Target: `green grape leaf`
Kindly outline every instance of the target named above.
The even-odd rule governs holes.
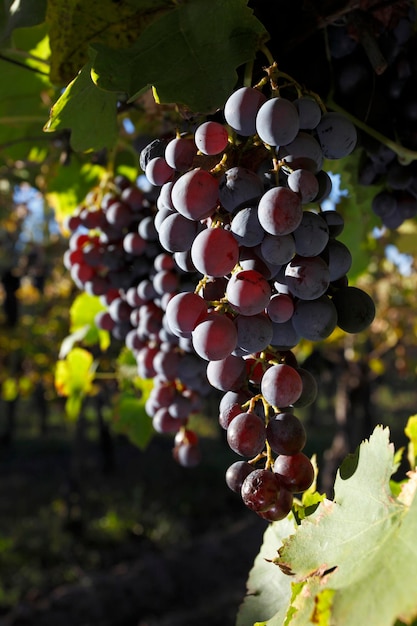
[[[96,314],[106,308],[101,302],[99,297],[84,293],[80,293],[74,300],[70,308],[70,332],[74,334],[81,333],[81,337],[77,340],[82,340],[88,345],[92,345],[99,343],[101,350],[106,350],[110,344],[110,334],[106,331],[98,329],[94,321]]]
[[[6,0],[5,4],[4,13],[1,17],[0,24],[0,44],[9,37],[16,28],[29,27],[37,25],[44,22],[46,12],[47,0],[36,0],[36,3],[31,0]]]
[[[194,0],[180,5],[174,10],[166,13],[147,27],[129,48],[116,50],[101,44],[91,44],[97,53],[93,66],[93,78],[98,86],[108,90],[122,92],[133,100],[152,84],[159,102],[183,104],[195,112],[208,112],[222,106],[237,81],[236,68],[253,59],[261,41],[268,37],[263,26],[254,16],[243,0]]]
[[[78,0],[48,0],[46,15],[46,21],[49,27],[52,54],[51,59],[51,81],[55,84],[66,84],[71,81],[88,61],[88,48],[93,41],[100,42],[112,48],[126,48],[136,40],[143,29],[148,23],[173,6],[172,0],[116,0],[90,0],[82,2]]]
[[[140,397],[134,396],[128,393],[122,394],[117,405],[112,423],[115,432],[125,435],[131,442],[142,450],[146,448],[155,433],[152,424],[152,420],[147,414],[145,410],[145,403],[153,386],[153,381],[141,379],[139,387]]]
[[[46,196],[49,204],[53,209],[57,221],[61,223],[66,216],[71,215],[84,199],[89,191],[101,181],[107,171],[102,166],[93,164],[89,162],[84,162],[78,158],[72,158],[70,162],[64,166],[57,164],[51,167],[47,181],[47,192]]]
[[[354,626],[366,622],[367,626],[391,626],[397,618],[407,620],[417,617],[417,560],[415,556],[415,539],[417,531],[417,500],[414,496],[417,480],[415,473],[403,486],[400,496],[396,499],[390,491],[390,477],[396,468],[393,445],[389,443],[389,430],[377,427],[368,441],[363,442],[355,455],[351,455],[341,467],[336,478],[334,501],[324,500],[314,514],[303,520],[296,533],[284,541],[274,562],[292,575],[293,595],[284,623],[293,626],[312,624],[337,624],[341,626]],[[267,626],[277,623],[272,619]]]
[[[77,76],[67,87],[63,93],[53,106],[50,113],[50,117],[44,127],[44,132],[52,132],[60,130],[71,130],[70,142],[74,151],[84,152],[106,148],[112,148],[117,140],[118,130],[116,113],[118,93],[101,90],[94,84],[91,78],[91,60],[81,70]]]
[[[93,383],[96,367],[92,354],[86,350],[81,348],[75,347],[62,359],[57,362],[55,372],[55,387],[58,394],[67,398],[66,411],[68,418],[75,419],[79,414],[84,396],[93,393]]]
[[[416,415],[410,416],[407,422],[405,429],[405,433],[409,440],[407,457],[411,468],[413,469],[416,465],[417,455],[417,413]]]
[[[246,596],[238,612],[236,626],[251,626],[256,622],[269,619],[275,616],[281,626],[285,617],[287,607],[291,597],[291,578],[274,565],[272,561],[277,555],[277,551],[284,539],[294,532],[296,527],[294,519],[291,515],[283,520],[269,525],[264,534],[263,542],[259,553],[256,557],[248,579]]]
[[[49,50],[45,27],[41,26],[19,31],[18,45],[19,49],[17,56],[14,49],[2,50],[0,60],[0,153],[10,159],[25,159],[36,141],[46,141],[42,129],[48,117],[49,108],[48,95],[54,93],[48,79],[47,67],[41,60],[47,58]],[[36,56],[39,60],[34,60],[30,55]]]

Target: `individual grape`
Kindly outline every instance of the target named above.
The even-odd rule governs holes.
[[[301,221],[303,213],[301,202],[297,194],[285,187],[274,187],[269,190],[261,197],[258,207],[258,215],[260,223],[266,232],[273,235],[286,235],[291,233],[297,228]]]
[[[232,419],[238,414],[243,412],[243,405],[250,400],[251,396],[250,392],[244,389],[239,389],[235,391],[229,390],[223,395],[219,405],[219,424],[223,429],[227,429]]]
[[[284,519],[290,512],[292,507],[293,501],[293,494],[281,486],[280,488],[277,501],[269,507],[266,511],[258,512],[258,515],[262,518],[270,522],[277,521]]]
[[[190,220],[200,220],[209,217],[214,211],[217,205],[219,189],[217,179],[212,176],[209,172],[199,168],[195,168],[185,173],[174,183],[171,194],[172,202],[177,211]]]
[[[273,334],[272,323],[268,316],[263,313],[253,315],[238,315],[234,321],[237,331],[237,346],[249,353],[253,353],[260,352],[266,348],[271,342]]]
[[[154,275],[152,279],[152,283],[156,293],[160,295],[169,294],[176,292],[179,286],[179,278],[177,274],[171,271],[165,270],[161,270]]]
[[[152,419],[152,423],[155,430],[159,433],[176,433],[185,425],[185,420],[181,420],[176,418],[173,418],[166,407],[160,407],[153,415]]]
[[[328,112],[323,115],[316,129],[317,136],[326,159],[340,159],[348,155],[354,150],[357,140],[357,132],[353,123],[345,116],[337,112]]]
[[[191,260],[191,255],[190,250],[183,251],[175,252],[173,256],[176,264],[179,269],[183,272],[188,273],[192,273],[197,271]]]
[[[130,232],[125,235],[122,242],[123,248],[128,254],[132,254],[138,256],[142,254],[145,250],[146,246],[146,242],[138,233]]]
[[[299,118],[297,110],[293,103],[287,99],[279,97],[275,97],[268,100],[262,105],[258,111],[256,119],[256,130],[261,140],[265,143],[272,146],[278,146],[285,145],[294,140],[299,130]]]
[[[280,146],[277,152],[278,158],[284,160],[294,170],[302,168],[308,169],[314,173],[318,173],[321,169],[324,161],[322,148],[317,140],[308,132],[300,131],[292,142],[284,146]]]
[[[273,451],[277,454],[292,455],[302,451],[306,442],[306,431],[301,421],[293,414],[289,412],[283,412],[275,415],[268,423],[266,427],[266,438]]]
[[[164,249],[170,252],[174,252],[185,251],[190,249],[198,232],[198,223],[185,217],[179,213],[172,213],[163,220],[159,228],[159,240]]]
[[[314,480],[314,469],[310,459],[302,452],[292,455],[279,455],[274,462],[273,471],[277,477],[280,484],[289,491],[293,493],[300,493],[307,490],[312,484]]]
[[[183,467],[191,468],[192,467],[196,467],[201,461],[201,452],[200,447],[196,444],[183,443],[176,446],[173,451],[173,455],[175,460]]]
[[[358,48],[358,41],[351,36],[348,31],[348,25],[338,23],[337,25],[329,25],[328,32],[330,50],[332,58],[339,59],[348,56]]]
[[[315,199],[319,191],[319,183],[314,173],[306,169],[296,169],[288,176],[287,183],[289,188],[300,196],[302,204],[307,204]]]
[[[328,244],[323,252],[328,264],[330,275],[330,281],[332,282],[341,278],[349,272],[352,264],[352,256],[347,246],[337,239],[330,238]]]
[[[286,321],[290,320],[294,312],[294,300],[290,295],[282,293],[277,293],[272,296],[267,307],[267,311],[268,315],[272,322],[281,323],[288,322]]]
[[[173,270],[175,267],[175,262],[172,255],[168,254],[164,252],[161,252],[155,257],[154,262],[154,268],[156,271],[165,270]]]
[[[319,190],[317,195],[314,201],[318,203],[322,202],[329,197],[332,191],[332,181],[328,173],[324,170],[320,170],[316,175],[316,177],[319,183]]]
[[[102,254],[103,252],[101,247],[97,245],[97,242],[92,242],[91,244],[87,244],[83,247],[82,252],[82,261],[86,264],[94,268],[100,266],[102,261]],[[145,243],[143,247],[145,247]]]
[[[261,392],[267,402],[277,408],[289,406],[299,398],[302,392],[302,380],[295,368],[283,363],[272,366],[265,371],[261,381]]]
[[[398,207],[397,205],[395,212],[392,213],[383,218],[381,218],[383,226],[384,226],[389,229],[394,230],[398,228],[403,223],[404,219],[400,212],[398,211]]]
[[[258,513],[262,513],[267,511],[276,505],[279,497],[280,487],[277,477],[274,472],[263,469],[256,469],[248,475],[242,483],[241,492],[242,500],[247,507]]]
[[[351,333],[357,333],[366,329],[372,322],[375,316],[375,305],[372,299],[366,292],[359,288],[351,286],[346,286],[337,290],[333,296],[332,301],[336,309],[338,318],[337,325],[346,332]]]
[[[158,295],[154,287],[151,279],[142,279],[138,285],[137,289],[139,297],[140,297],[146,301],[150,301],[155,299]]]
[[[132,222],[134,218],[133,214],[130,208],[125,204],[118,201],[111,204],[105,213],[106,221],[120,230],[129,226]]]
[[[174,185],[174,181],[169,181],[160,187],[159,194],[157,200],[157,206],[158,212],[164,209],[168,209],[172,211],[176,211],[174,205],[172,201],[172,189]]]
[[[388,168],[386,177],[386,181],[388,188],[395,190],[403,190],[407,188],[412,183],[413,179],[413,169],[409,166],[405,166],[396,161],[390,163]]]
[[[282,323],[272,323],[273,331],[273,336],[271,341],[271,345],[278,350],[288,350],[294,348],[299,342],[301,338],[299,334],[296,331],[292,323],[291,318],[287,321]]]
[[[318,298],[313,300],[298,300],[291,320],[295,330],[302,338],[312,341],[320,341],[326,338],[333,332],[336,327],[338,320],[337,310],[331,299],[327,295],[323,295]]]
[[[180,172],[184,172],[190,169],[193,165],[194,159],[197,153],[197,148],[192,138],[176,137],[170,141],[166,147],[164,156],[167,163],[170,167]]]
[[[259,90],[251,87],[242,87],[230,95],[225,104],[224,109],[224,116],[227,123],[239,134],[243,136],[249,136],[256,134],[256,116],[259,109],[266,100],[266,96]]]
[[[246,461],[237,461],[230,465],[227,469],[225,477],[226,483],[229,488],[236,493],[240,493],[243,482],[248,475],[255,469],[251,464]]]
[[[237,339],[237,332],[234,323],[229,317],[218,312],[210,312],[202,321],[197,324],[192,332],[192,340],[195,351],[202,358],[209,361],[214,361],[223,359],[230,355],[236,347]]]
[[[160,156],[152,159],[147,163],[145,170],[145,175],[147,179],[152,185],[157,186],[161,186],[166,183],[172,178],[175,171],[172,167],[169,166],[164,157]]]
[[[323,211],[320,213],[321,217],[325,220],[328,226],[329,232],[329,236],[333,238],[341,234],[344,228],[344,219],[341,214],[334,210],[330,210],[326,211]]]
[[[272,263],[276,265],[283,265],[287,263],[292,259],[296,252],[295,241],[292,234],[282,235],[276,235],[266,234],[263,239],[260,247],[263,257],[267,259]]]
[[[295,296],[304,300],[313,300],[318,298],[326,292],[330,283],[330,274],[329,269],[324,260],[319,257],[303,257],[297,254],[287,265],[285,271],[285,281],[291,293]]]
[[[227,430],[227,442],[231,449],[238,454],[245,457],[253,457],[260,453],[264,447],[266,438],[264,421],[256,414],[252,412],[244,412],[234,417]]]
[[[98,312],[95,316],[94,321],[95,325],[101,330],[112,331],[115,325],[115,322],[108,311],[109,310],[103,310]]]
[[[243,359],[234,355],[230,355],[220,360],[210,361],[207,366],[207,378],[211,386],[222,391],[235,391],[241,388],[246,379],[246,372],[245,363]]]
[[[144,201],[145,197],[143,191],[133,184],[130,184],[122,190],[120,197],[122,202],[126,203],[134,212],[138,213],[143,209]]]
[[[173,418],[178,419],[183,419],[187,418],[193,409],[192,403],[192,399],[186,395],[182,393],[176,393],[174,399],[170,404],[168,408],[170,414]]]
[[[311,405],[316,399],[318,391],[318,387],[316,379],[311,372],[304,368],[298,366],[297,371],[301,378],[303,387],[301,395],[298,400],[293,403],[294,408],[302,408]]]
[[[238,166],[226,170],[220,180],[219,185],[219,200],[224,209],[230,213],[232,213],[241,207],[249,205],[258,200],[263,193],[264,189],[262,181],[256,173],[246,168]]]
[[[311,130],[316,128],[321,119],[322,113],[320,106],[316,100],[309,96],[302,96],[293,101],[293,103],[297,110],[299,117],[300,129],[306,129]]]
[[[275,277],[282,267],[281,265],[276,265],[269,262],[262,253],[262,250],[260,246],[247,248],[245,247],[240,247],[239,264],[243,270],[254,270],[261,274],[268,281]]]
[[[237,263],[239,256],[239,247],[237,242],[232,233],[220,228],[208,228],[200,232],[196,237],[191,248],[191,258],[196,269],[204,275],[215,277],[225,276],[231,272]]]
[[[258,272],[254,270],[243,270],[232,274],[227,285],[226,292],[226,296],[229,303],[235,311],[244,315],[255,315],[262,312],[268,305],[271,295],[271,288],[267,280]]]
[[[326,221],[318,214],[311,211],[304,211],[300,224],[293,233],[295,244],[296,253],[301,256],[312,257],[319,255],[324,249],[329,240],[329,230]]]
[[[102,228],[106,223],[106,219],[104,211],[102,208],[92,210],[88,208],[83,210],[79,215],[80,226],[81,225],[90,230]],[[127,204],[130,209],[133,207],[122,201],[122,204]]]
[[[147,345],[138,351],[136,355],[137,371],[140,378],[146,378],[144,379],[155,378],[156,372],[153,366],[153,360],[158,351],[158,346],[153,346]]]
[[[108,311],[111,317],[115,322],[128,321],[130,317],[132,309],[128,303],[120,297],[113,300],[109,306]]]
[[[204,299],[200,296],[192,292],[183,292],[173,296],[167,306],[165,313],[165,317],[171,331],[179,336],[183,334],[191,333],[199,322],[203,320],[207,314],[207,305]]]
[[[196,146],[201,153],[205,155],[216,155],[222,153],[225,149],[228,143],[228,133],[226,127],[219,123],[212,121],[207,121],[198,126],[195,131],[194,138]]]
[[[163,222],[168,216],[178,214],[178,212],[173,208],[164,207],[160,209],[159,209],[154,217],[154,226],[159,238],[159,233],[161,226]]]
[[[265,236],[265,232],[259,221],[257,207],[253,206],[240,209],[234,216],[232,220],[230,229],[233,235],[240,246],[251,247],[261,243]]]
[[[138,233],[145,241],[149,242],[158,240],[158,232],[155,226],[154,220],[154,216],[145,216],[140,222],[138,226]]]
[[[397,202],[396,198],[394,194],[386,190],[382,190],[382,191],[375,195],[372,200],[371,206],[372,210],[376,215],[382,219],[385,219],[395,214],[397,207]]]

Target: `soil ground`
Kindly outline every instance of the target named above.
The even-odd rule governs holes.
[[[83,451],[82,485],[74,485],[70,478],[74,455],[69,441],[63,436],[47,436],[43,438],[19,439],[1,454],[0,497],[0,568],[2,592],[0,626],[190,626],[233,626],[238,608],[244,596],[247,577],[261,543],[266,524],[248,511],[224,483],[224,472],[230,460],[228,448],[221,439],[203,441],[204,460],[200,467],[188,470],[178,467],[172,459],[171,440],[157,437],[143,453],[120,436],[115,439],[113,470],[102,473],[98,443],[88,440]]]

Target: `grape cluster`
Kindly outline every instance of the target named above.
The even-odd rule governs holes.
[[[123,341],[135,356],[138,375],[143,378],[153,378],[154,384],[146,405],[147,414],[152,416],[154,428],[158,433],[176,433],[174,456],[185,466],[197,464],[200,454],[197,436],[187,428],[188,418],[193,412],[201,410],[202,398],[210,389],[204,367],[187,338],[180,338],[172,333],[165,322],[165,309],[170,298],[189,286],[190,275],[179,268],[171,254],[165,251],[159,242],[154,222],[155,207],[142,190],[123,177],[119,176],[92,191],[65,224],[70,233],[69,247],[64,256],[64,263],[77,287],[89,294],[99,296],[105,308],[96,315],[95,322],[98,328],[109,331],[115,339]]]
[[[366,23],[352,21],[328,27],[329,45],[334,71],[335,90],[334,99],[341,106],[389,140],[384,141],[367,133],[363,134],[361,142],[362,154],[358,172],[358,181],[364,185],[381,185],[382,189],[374,196],[372,210],[384,226],[390,229],[397,229],[404,221],[417,216],[417,103],[415,89],[417,74],[416,54],[417,48],[417,38],[414,27],[415,19],[415,8],[411,2],[403,2],[394,7],[391,12],[378,12]],[[397,152],[390,142],[401,144]],[[369,45],[361,45],[365,38]]]
[[[141,164],[149,181],[160,189],[154,223],[160,243],[184,271],[200,277],[193,287],[171,296],[165,310],[165,320],[171,332],[180,340],[188,340],[204,364],[209,384],[223,393],[219,408],[219,424],[225,429],[229,447],[245,460],[236,461],[226,472],[226,481],[249,508],[270,522],[284,518],[292,506],[293,494],[306,490],[315,478],[311,462],[302,451],[306,441],[305,429],[294,411],[313,402],[318,388],[312,375],[298,364],[292,349],[303,339],[317,342],[329,336],[337,326],[349,333],[360,332],[372,322],[375,311],[371,298],[363,291],[348,284],[347,275],[353,258],[345,245],[337,239],[344,226],[342,215],[334,211],[321,211],[320,202],[331,193],[331,179],[323,169],[324,159],[339,159],[351,153],[357,143],[356,127],[340,113],[326,111],[319,100],[296,85],[296,97],[283,96],[277,85],[280,74],[274,64],[267,72],[267,79],[254,87],[241,87],[226,100],[222,116],[199,123],[192,134],[179,134],[168,142],[153,141],[141,154]]]

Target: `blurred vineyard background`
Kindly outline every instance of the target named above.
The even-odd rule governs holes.
[[[213,390],[202,411],[191,419],[202,439],[202,464],[190,470],[178,466],[172,457],[172,437],[152,434],[142,405],[150,383],[136,380],[134,409],[126,409],[125,398],[133,393],[127,370],[133,366],[128,352],[116,338],[106,345],[86,334],[86,308],[62,260],[69,243],[63,220],[110,168],[134,180],[140,175],[139,151],[152,139],[173,128],[174,107],[156,105],[150,90],[136,99],[132,106],[120,105],[116,125],[114,111],[94,125],[94,109],[82,111],[87,121],[71,137],[65,125],[78,122],[79,111],[67,111],[68,117],[49,134],[42,130],[65,82],[80,68],[79,59],[69,69],[64,58],[54,58],[55,83],[50,81],[48,27],[35,10],[26,24],[7,22],[7,12],[1,8],[0,105],[0,626],[195,626],[232,624],[244,594],[247,576],[267,525],[247,510],[224,483],[224,471],[235,459],[217,422],[218,394]],[[329,340],[315,345],[303,340],[296,357],[317,377],[319,392],[316,404],[299,412],[309,434],[305,454],[318,456],[319,488],[331,496],[334,475],[341,460],[371,433],[376,424],[388,425],[397,448],[407,444],[403,431],[409,416],[417,413],[417,318],[416,219],[407,221],[397,230],[383,229],[368,209],[379,185],[362,186],[356,182],[360,151],[334,169],[343,193],[334,200],[346,220],[345,240],[354,255],[353,280],[374,298],[378,314],[369,331],[350,337],[336,331]],[[83,400],[81,413],[71,419],[55,382],[56,366],[68,337],[74,343],[86,341],[99,366],[90,394]],[[109,157],[105,143],[117,139],[118,150]],[[58,26],[59,11],[49,11],[49,25]],[[83,152],[87,141],[96,141],[89,153]],[[15,30],[11,53],[10,27],[25,26]],[[70,77],[58,74],[66,67]]]

